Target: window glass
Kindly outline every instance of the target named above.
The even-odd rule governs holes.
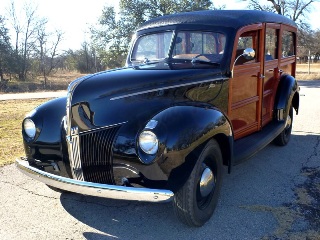
[[[272,60],[278,58],[277,53],[278,52],[277,47],[278,42],[277,37],[277,30],[275,29],[267,28],[266,31],[265,52],[265,57],[266,61]]]
[[[173,58],[179,58],[181,57],[186,58],[190,58],[190,59],[199,54],[208,55],[209,58],[215,56],[213,55],[218,55],[222,56],[225,46],[226,40],[224,35],[219,33],[211,32],[194,32],[184,31],[178,33],[173,51]]]
[[[142,36],[136,41],[132,56],[131,55],[131,60],[135,61],[139,61],[147,59],[148,60],[156,60],[168,57],[170,45],[173,33],[171,32],[160,32],[162,33],[158,33],[146,35]]]
[[[294,33],[287,31],[283,31],[282,38],[282,57],[287,57],[295,55],[294,42]]]
[[[238,65],[240,65],[249,62],[256,62],[258,58],[258,52],[257,52],[259,48],[258,47],[258,31],[252,31],[244,33],[239,37],[236,53],[236,60],[238,57],[238,59],[235,64]],[[252,60],[248,60],[242,56],[240,58],[239,56],[243,53],[246,48],[251,48],[255,50],[255,58]]]
[[[239,38],[238,45],[237,49],[243,49],[243,50],[247,48],[253,48],[253,40],[252,36],[243,36]]]

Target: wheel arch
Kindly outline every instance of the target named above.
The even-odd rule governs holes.
[[[222,133],[219,133],[210,138],[193,150],[186,156],[186,161],[188,161],[188,158],[193,159],[196,157],[198,158],[205,147],[212,139],[216,140],[219,145],[222,156],[223,161],[222,163],[223,165],[228,167],[228,173],[232,172],[231,171],[232,163],[232,154],[233,142],[233,138]]]
[[[232,149],[233,139],[232,128],[229,119],[225,116],[223,112],[218,109],[211,106],[205,106],[185,105],[183,106],[173,106],[163,111],[152,118],[158,123],[156,127],[152,129],[159,138],[160,146],[163,151],[158,155],[163,157],[166,161],[171,163],[171,170],[168,169],[169,176],[168,181],[168,187],[173,191],[177,191],[189,177],[203,149],[210,140],[215,139],[219,145],[222,154],[223,160],[222,164],[228,166],[230,172],[232,164]]]
[[[292,102],[292,104],[296,112],[296,114],[298,114],[299,106],[299,88],[298,84],[296,80],[293,76],[285,74],[285,75],[281,76],[279,85],[277,90],[275,102],[275,116],[276,120],[281,121],[285,120],[289,112],[290,107]]]

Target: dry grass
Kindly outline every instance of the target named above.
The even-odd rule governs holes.
[[[320,80],[320,64],[318,63],[314,64],[311,64],[310,67],[310,75],[309,72],[309,68],[308,64],[297,64],[296,75],[296,79],[299,80]]]
[[[32,79],[31,80],[23,81],[19,81],[15,79],[11,79],[6,85],[2,87],[0,83],[0,93],[17,92],[28,92],[45,91],[43,90],[49,91],[66,90],[70,82],[82,76],[87,75],[76,72],[59,71],[48,77],[47,84],[48,85],[44,86],[44,78],[41,76],[28,77]],[[9,79],[8,75],[5,78]]]
[[[72,81],[80,77],[87,75],[88,74],[82,74],[78,72],[74,71],[65,71],[61,70],[52,75],[48,77],[48,85],[52,84],[53,83],[58,83],[67,85]],[[44,82],[44,80],[43,76],[38,76],[36,80],[38,82]]]
[[[297,64],[297,72],[299,72],[308,73],[309,67],[309,65],[307,64]],[[316,63],[314,64],[310,64],[310,69],[311,73],[320,73],[320,63]]]
[[[0,101],[1,105],[0,112],[0,166],[6,165],[14,162],[17,157],[25,155],[24,154],[21,131],[21,124],[24,117],[26,113],[27,113],[37,106],[44,102],[48,100],[48,99],[36,100],[14,100]]]

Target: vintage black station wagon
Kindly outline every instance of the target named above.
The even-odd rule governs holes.
[[[126,67],[93,74],[73,81],[69,86],[67,96],[49,101],[29,113],[23,121],[22,131],[26,156],[16,161],[17,167],[23,172],[55,189],[108,198],[158,202],[173,200],[175,213],[181,221],[191,226],[200,226],[209,220],[217,204],[221,185],[223,166],[230,172],[233,165],[247,159],[272,141],[279,145],[286,145],[290,138],[294,111],[298,114],[299,102],[299,88],[295,79],[296,57],[296,24],[282,15],[258,11],[212,10],[174,14],[150,20],[142,25],[135,33],[127,59]]]

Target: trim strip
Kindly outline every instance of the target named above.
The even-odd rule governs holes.
[[[205,83],[220,80],[227,80],[230,78],[221,78],[219,79],[212,79],[204,81],[199,82],[199,81],[188,83],[183,84],[179,84],[171,86],[159,88],[137,92],[136,93],[121,95],[123,96],[114,97],[110,99],[111,101],[121,99],[138,95],[149,93],[157,91],[165,90],[175,88],[192,85],[197,84]]]
[[[79,132],[79,135],[89,134],[89,133],[105,129],[111,128],[122,125],[127,123],[129,121],[127,121],[119,123],[106,126],[95,128]]]

